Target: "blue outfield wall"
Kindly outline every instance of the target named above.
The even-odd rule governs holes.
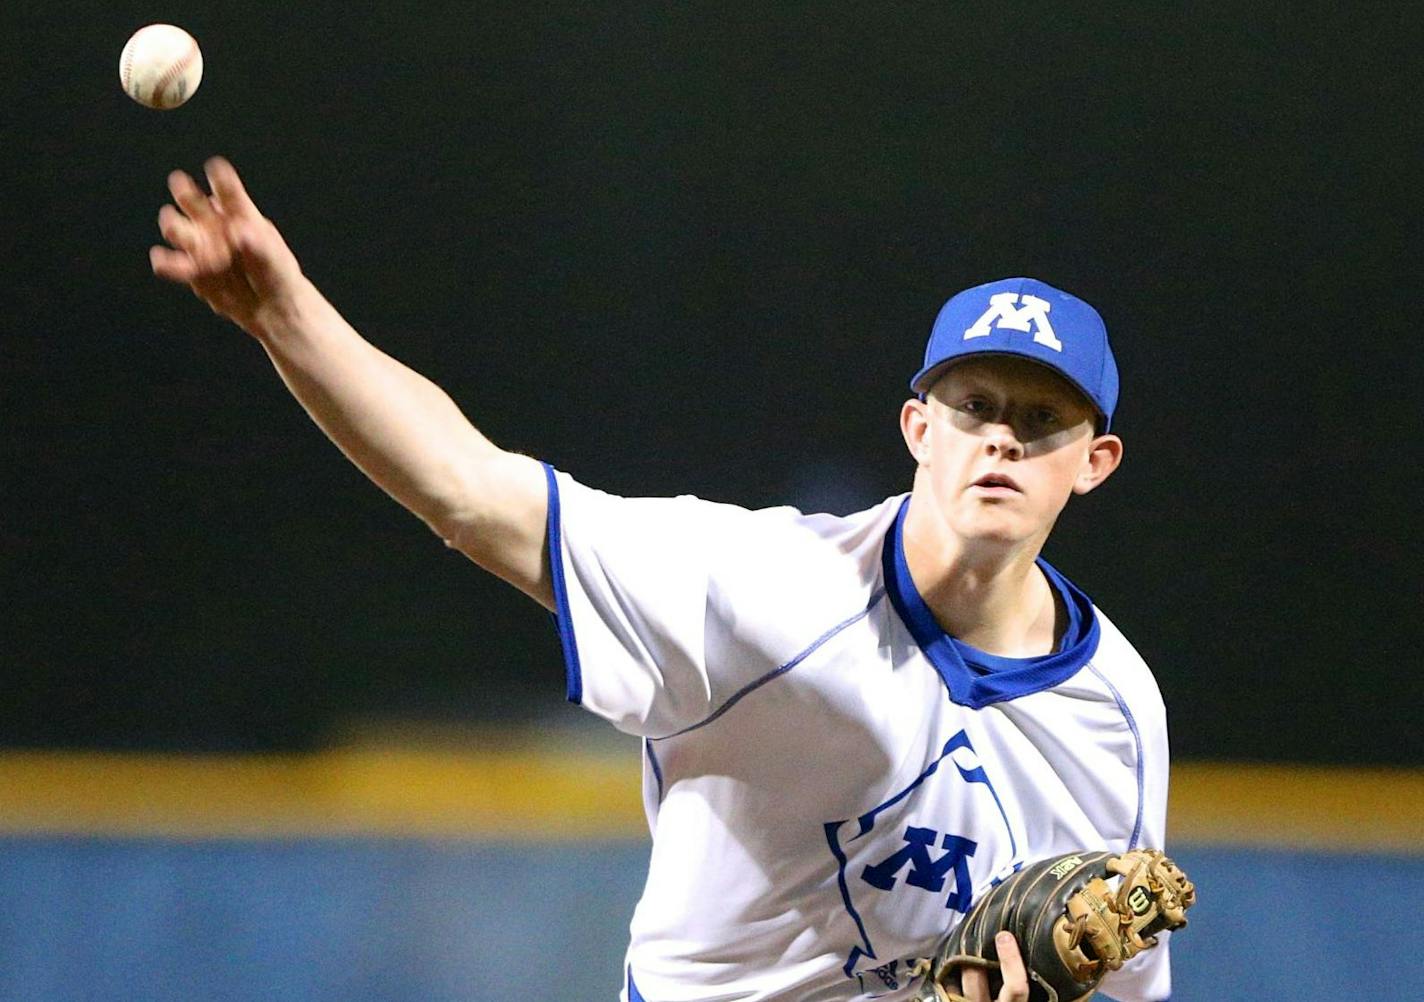
[[[522,846],[384,839],[178,841],[23,837],[0,841],[0,999],[10,1002],[265,1000],[436,1002],[546,996],[573,999],[616,998],[627,926],[647,859],[647,845],[635,842],[593,844],[537,842]]]
[[[212,839],[11,836],[0,840],[0,999],[10,1002],[116,1002],[120,1000],[302,1000],[306,1002],[463,1002],[538,997],[578,1000],[616,999],[628,921],[647,865],[647,844],[628,840],[516,843],[392,838]],[[1424,910],[1424,858],[1178,846],[1173,853],[1201,888],[1201,900],[1174,951],[1177,1002],[1419,998],[1424,972],[1418,917]]]

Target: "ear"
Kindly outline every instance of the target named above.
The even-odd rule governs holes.
[[[927,402],[916,398],[905,400],[900,417],[900,426],[904,440],[911,455],[919,466],[925,466],[929,459],[929,444],[928,439],[929,419]]]
[[[1073,486],[1074,493],[1081,495],[1087,494],[1108,478],[1120,465],[1123,455],[1123,442],[1117,435],[1106,434],[1095,438],[1091,443],[1081,471]]]

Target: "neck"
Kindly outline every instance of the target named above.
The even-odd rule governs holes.
[[[1020,541],[967,540],[954,533],[931,502],[916,491],[904,522],[903,543],[907,566],[915,586],[940,625],[950,635],[985,652],[1008,657],[1028,657],[1051,653],[1056,647],[1065,617],[1059,609],[1056,593],[1036,564],[1044,539],[1038,538]]]

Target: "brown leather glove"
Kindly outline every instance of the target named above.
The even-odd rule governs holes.
[[[960,969],[972,966],[988,970],[993,995],[1001,986],[994,937],[1001,929],[1011,932],[1018,941],[1030,979],[1030,1002],[1079,1002],[1092,996],[1102,978],[1142,951],[1156,945],[1155,933],[1185,926],[1185,910],[1195,902],[1195,887],[1178,867],[1160,851],[1143,849],[1120,853],[1081,851],[1029,864],[988,892],[945,940],[928,963],[924,981],[914,997],[915,1002],[967,1002],[949,987],[958,985]]]

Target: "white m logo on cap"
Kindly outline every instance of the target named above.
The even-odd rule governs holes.
[[[1024,332],[1033,331],[1033,341],[1060,352],[1064,349],[1047,318],[1052,305],[1041,298],[1026,294],[1007,292],[991,295],[989,308],[964,334],[964,340],[988,336],[992,327],[1001,327]]]

